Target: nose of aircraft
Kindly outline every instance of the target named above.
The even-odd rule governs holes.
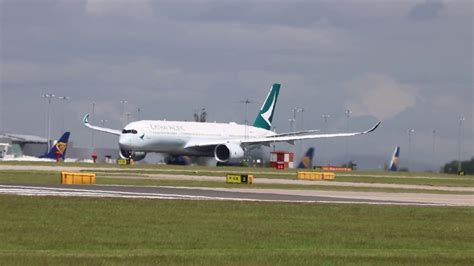
[[[122,134],[119,138],[119,147],[122,149],[130,149],[131,143],[131,141],[130,136],[128,136],[124,134]]]

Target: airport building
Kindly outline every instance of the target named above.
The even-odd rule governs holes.
[[[46,154],[48,147],[47,139],[42,137],[32,135],[18,134],[4,133],[0,135],[0,159],[11,159],[20,160],[26,157],[34,157],[38,158]],[[118,148],[113,149],[111,148],[95,148],[93,151],[92,148],[74,147],[74,142],[68,142],[68,145],[66,153],[66,159],[70,161],[92,161],[92,154],[94,151],[97,156],[97,162],[115,162],[119,157],[119,153]],[[56,144],[55,140],[52,144]]]
[[[31,135],[17,134],[4,133],[0,135],[1,151],[0,156],[4,158],[7,154],[16,157],[27,156],[38,157],[44,154],[47,148],[47,139],[40,137]]]

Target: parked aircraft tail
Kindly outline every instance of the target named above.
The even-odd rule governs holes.
[[[58,154],[63,161],[65,158],[70,132],[65,132],[57,142],[50,150],[48,153],[41,157],[42,158],[56,159]]]
[[[279,93],[280,87],[282,85],[276,83],[272,85],[272,88],[267,96],[265,101],[262,106],[258,115],[253,125],[255,127],[264,128],[262,129],[270,130],[272,123],[275,108]]]
[[[309,148],[304,156],[298,166],[298,168],[307,169],[311,169],[312,167],[312,162],[314,154],[314,148],[312,147],[310,148]]]
[[[390,164],[388,168],[389,171],[397,171],[398,169],[399,160],[400,152],[400,148],[398,145],[395,149],[394,154],[393,152],[392,158],[390,162]]]

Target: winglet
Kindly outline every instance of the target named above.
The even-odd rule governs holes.
[[[89,114],[86,114],[83,119],[83,123],[86,125],[89,124]]]
[[[381,121],[378,122],[370,129],[364,132],[364,134],[370,133],[374,131],[375,131],[375,130],[381,123]]]
[[[89,128],[95,130],[108,133],[115,135],[120,135],[122,131],[118,130],[101,127],[95,126],[90,124],[89,121],[89,114],[86,114],[83,119],[83,122],[84,126]]]

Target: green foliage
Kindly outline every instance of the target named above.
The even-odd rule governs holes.
[[[455,160],[445,164],[442,168],[442,172],[444,173],[453,174],[458,174],[458,169],[459,161]],[[467,161],[461,161],[461,169],[465,174],[470,175],[474,175],[474,157],[472,157],[471,160]]]
[[[108,199],[0,196],[0,240],[0,265],[69,265],[73,264],[88,265],[155,265],[316,265],[472,265],[474,261],[474,239],[473,208],[309,204],[166,200],[122,199]]]

